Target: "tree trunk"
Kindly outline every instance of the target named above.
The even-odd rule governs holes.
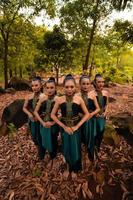
[[[91,47],[93,42],[94,34],[96,27],[96,23],[98,18],[96,14],[93,20],[93,25],[91,31],[90,38],[87,50],[85,62],[83,65],[83,71],[87,71],[90,57]],[[96,9],[95,13],[98,13],[96,12],[98,9],[98,8],[100,0],[97,0],[96,7]]]
[[[95,48],[96,50],[95,45],[93,45],[93,53],[91,62],[89,70],[89,77],[93,76],[92,75],[92,70],[94,69],[95,61],[94,63],[95,57]]]
[[[55,67],[56,75],[56,82],[58,86],[59,76],[59,67],[57,66]]]
[[[19,70],[20,74],[20,78],[22,78],[23,74],[22,71],[22,67],[20,67]]]
[[[94,63],[91,63],[89,71],[89,77],[91,77],[92,76],[93,64]]]
[[[17,68],[15,66],[14,70],[14,74],[16,78],[17,76]]]
[[[8,39],[7,37],[4,41],[4,84],[5,90],[8,86]]]
[[[9,69],[9,76],[11,79],[13,75],[12,70],[13,69]]]

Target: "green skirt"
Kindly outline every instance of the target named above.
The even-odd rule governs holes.
[[[57,138],[59,133],[59,126],[56,124],[54,125],[50,128],[45,128],[44,126],[40,125],[40,131],[42,139],[42,144],[45,149],[48,150],[49,153],[55,152],[56,151],[57,153],[57,144],[58,146],[57,142]]]
[[[95,144],[99,152],[100,149],[100,146],[102,141],[105,128],[106,121],[105,118],[101,117],[97,117],[99,118],[96,118],[96,130],[97,134],[96,132]]]
[[[40,140],[39,136],[40,132],[40,123],[38,122],[34,122],[30,120],[29,123],[29,125],[32,137],[33,141],[35,144],[35,145],[39,145],[40,144]]]
[[[34,144],[38,146],[38,155],[40,159],[43,159],[45,155],[45,150],[42,145],[42,140],[40,132],[40,123],[38,122],[34,122],[30,120],[29,122],[30,132],[31,130],[32,139],[34,143]]]
[[[81,161],[81,132],[82,131],[78,130],[73,133],[73,135],[70,135],[62,129],[61,133],[62,139],[62,148],[63,154],[67,163],[71,166],[71,169],[76,163]]]
[[[94,147],[95,143],[96,131],[96,118],[94,117],[92,118],[83,124],[81,128],[82,139],[83,143],[87,146],[88,154],[89,159],[92,160],[94,159]]]

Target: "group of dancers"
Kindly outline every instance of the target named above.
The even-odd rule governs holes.
[[[50,162],[53,163],[57,154],[58,150],[58,136],[61,135],[61,145],[62,153],[64,157],[66,164],[66,168],[63,173],[66,180],[70,174],[73,178],[77,178],[77,174],[82,168],[82,153],[81,144],[84,143],[88,153],[88,158],[92,163],[96,157],[95,155],[98,154],[102,140],[105,127],[106,117],[108,106],[108,92],[104,88],[104,82],[103,77],[99,74],[96,75],[93,82],[94,88],[90,92],[90,87],[91,83],[88,75],[82,75],[79,80],[80,92],[76,93],[76,82],[74,78],[70,73],[64,79],[63,85],[64,93],[62,96],[57,94],[56,87],[55,79],[52,77],[47,80],[45,84],[43,94],[41,91],[42,86],[40,77],[35,77],[32,81],[32,87],[33,93],[26,99],[23,107],[23,111],[28,115],[30,128],[33,141],[37,145],[40,159],[44,159],[46,151],[48,151],[50,156]]]

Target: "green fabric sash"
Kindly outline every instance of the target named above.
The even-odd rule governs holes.
[[[50,114],[51,114],[52,105],[54,97],[54,96],[50,97],[49,97],[46,102],[46,109],[44,113],[44,118],[43,119],[45,122],[52,121]]]
[[[30,130],[31,130],[32,139],[34,143],[34,144],[38,146],[38,155],[40,159],[43,159],[45,155],[45,150],[42,145],[42,139],[40,133],[40,123],[38,122],[29,121]]]
[[[71,165],[74,165],[77,161],[81,160],[81,134],[80,130],[75,131],[73,135],[70,135],[63,130],[62,133],[62,148],[63,154],[65,158],[67,163]]]
[[[52,134],[57,134],[58,136],[59,130],[58,124],[57,126],[56,124],[54,125],[50,128],[47,128],[41,125],[40,126],[40,131],[42,139],[42,144],[45,149],[48,150],[49,153],[53,152],[53,143],[54,141],[52,139]]]
[[[81,134],[80,129],[76,131],[71,135],[70,135],[62,129],[62,148],[63,154],[68,164],[72,166],[73,165],[78,161],[81,160]],[[73,103],[73,96],[71,97],[66,96],[66,118],[70,120],[72,119],[73,115],[72,105]],[[68,124],[66,125],[71,127],[72,123]]]
[[[94,117],[92,118],[83,124],[81,128],[82,140],[83,143],[87,146],[88,152],[91,157],[92,161],[94,158],[94,150],[95,138],[97,133],[96,130],[97,132],[96,127],[96,118]]]
[[[35,95],[34,95],[32,103],[33,110],[34,110],[37,104],[40,94],[40,92],[38,93]]]
[[[100,114],[101,116],[104,111],[103,102],[103,98],[102,91],[96,91],[98,96],[98,102],[100,109],[99,115]]]
[[[72,117],[72,113],[73,115],[72,110],[72,106],[73,96],[68,97],[70,96],[66,96],[66,117],[69,119],[73,118]]]
[[[102,142],[104,132],[105,128],[106,121],[105,118],[101,117],[97,117],[96,120],[96,126],[97,134],[95,140],[95,144],[97,148],[98,152],[100,150],[100,146]]]

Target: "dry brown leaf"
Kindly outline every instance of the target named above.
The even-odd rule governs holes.
[[[78,193],[80,192],[81,188],[81,186],[83,185],[79,184],[76,189],[75,192]]]
[[[96,188],[96,193],[99,194],[100,192],[100,185],[97,185]]]
[[[86,194],[89,198],[89,199],[93,199],[93,197],[92,193],[88,187],[88,182],[84,182],[86,183],[83,183],[82,188]]]
[[[84,198],[86,199],[86,194],[83,189],[82,187],[82,193]]]
[[[44,192],[41,197],[40,200],[45,200],[46,198],[45,199],[46,193],[47,192]]]
[[[96,174],[96,180],[101,186],[105,180],[105,172],[103,170],[99,170]]]
[[[94,172],[92,172],[93,177],[96,182],[97,179],[97,174]]]
[[[123,170],[121,169],[115,169],[115,173],[119,174],[123,174]]]
[[[120,183],[121,189],[125,192],[127,192],[128,191],[124,183],[121,181],[121,185]]]
[[[10,200],[12,200],[14,196],[14,195],[15,194],[13,190],[10,194],[9,199]]]
[[[102,197],[103,193],[103,187],[100,186],[100,197]]]
[[[35,184],[36,189],[40,192],[43,193],[44,193],[44,190],[40,184]]]
[[[52,194],[49,195],[49,196],[52,200],[56,200],[55,196]]]

